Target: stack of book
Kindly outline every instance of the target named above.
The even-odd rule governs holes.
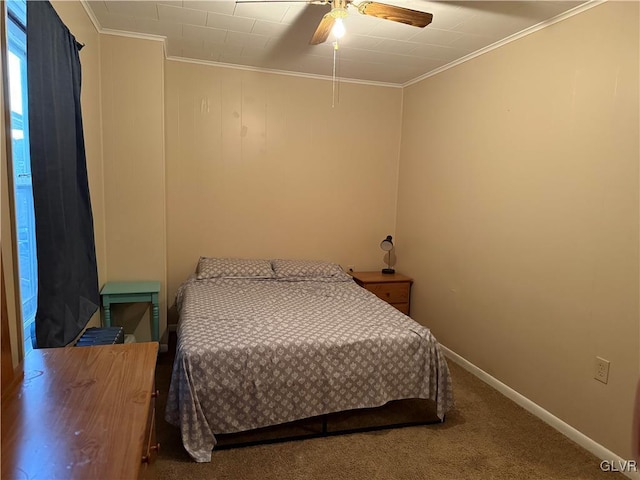
[[[75,346],[89,346],[119,344],[124,343],[124,329],[120,325],[115,327],[104,327],[100,328],[96,327],[88,328],[76,343]]]

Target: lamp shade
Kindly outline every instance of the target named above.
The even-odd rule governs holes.
[[[392,236],[388,235],[380,244],[380,248],[384,251],[391,251],[393,248]]]

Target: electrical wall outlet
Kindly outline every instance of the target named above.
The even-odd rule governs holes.
[[[353,265],[349,265],[348,264],[347,269],[349,273],[353,273],[355,270],[355,266]]]
[[[608,379],[610,363],[608,360],[596,356],[595,371],[594,378],[599,381],[603,383],[608,383]]]

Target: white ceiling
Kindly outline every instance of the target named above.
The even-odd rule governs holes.
[[[331,77],[333,69],[333,36],[325,44],[310,46],[309,41],[322,15],[329,10],[329,5],[314,5],[299,1],[288,2],[267,0],[261,3],[244,3],[226,0],[167,1],[88,1],[84,3],[92,11],[101,31],[115,31],[166,37],[166,57]],[[349,6],[349,15],[344,22],[348,32],[339,44],[337,65],[339,78],[399,85],[404,85],[497,43],[540,25],[588,2],[580,1],[462,1],[380,0],[380,2],[432,13],[433,22],[423,29],[360,14],[354,6]]]

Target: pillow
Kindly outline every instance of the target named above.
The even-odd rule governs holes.
[[[327,261],[274,259],[272,262],[273,270],[276,278],[281,279],[285,278],[290,279],[334,279],[340,281],[351,280],[351,276],[345,273],[339,265]]]
[[[197,269],[197,279],[218,278],[272,278],[274,275],[270,260],[264,259],[221,258],[209,257],[200,257]]]

